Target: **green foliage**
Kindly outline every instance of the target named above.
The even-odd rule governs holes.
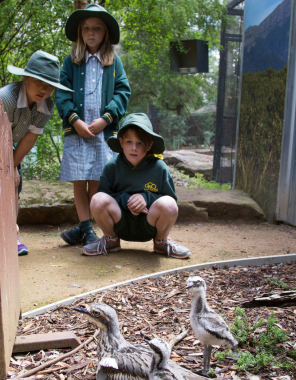
[[[170,42],[185,39],[203,38],[208,41],[210,49],[218,49],[220,42],[220,21],[226,17],[226,10],[219,0],[204,1],[200,0],[106,0],[106,7],[121,23],[121,32],[122,36],[121,47],[123,51],[122,60],[131,85],[132,93],[129,105],[129,112],[133,112],[141,105],[146,108],[148,103],[154,104],[159,110],[172,111],[178,115],[185,114],[184,102],[188,108],[199,109],[207,100],[216,98],[217,71],[208,74],[184,75],[175,74],[170,71]],[[180,43],[180,51],[185,50]]]
[[[248,341],[249,337],[256,329],[262,325],[264,321],[261,317],[258,322],[255,322],[253,326],[250,326],[244,309],[237,307],[235,315],[236,315],[235,322],[233,325],[231,325],[232,332],[239,343],[248,345]]]
[[[195,176],[189,178],[190,183],[189,188],[199,188],[212,189],[229,190],[230,188],[231,187],[227,184],[220,185],[220,184],[214,181],[207,181],[204,177],[204,175],[199,173],[195,173]]]
[[[180,116],[185,114],[185,104],[190,110],[198,109],[206,102],[215,99],[217,82],[217,67],[208,74],[177,75],[170,72],[169,42],[174,40],[198,38],[208,40],[210,50],[217,49],[220,43],[220,21],[226,17],[226,7],[218,0],[106,0],[101,3],[119,20],[121,31],[121,43],[117,50],[123,61],[132,89],[128,112],[146,112],[149,102],[168,115],[173,113]],[[74,7],[74,0],[6,0],[0,4],[1,17],[0,22],[0,87],[22,78],[11,75],[6,69],[7,64],[24,67],[34,51],[41,49],[57,56],[61,63],[71,48],[71,43],[65,36],[64,29],[66,20]],[[50,122],[42,136],[38,137],[35,151],[28,156],[25,172],[27,178],[58,178],[61,135],[60,129]],[[181,123],[181,136],[187,127]],[[57,121],[53,115],[54,124]]]
[[[288,337],[288,333],[276,326],[277,320],[273,311],[271,313],[266,323],[263,318],[261,318],[251,326],[245,313],[244,309],[238,307],[236,310],[236,316],[234,324],[230,326],[232,333],[239,342],[240,347],[243,347],[243,350],[239,350],[234,353],[230,352],[226,353],[237,361],[236,367],[241,370],[249,370],[256,367],[260,367],[268,365],[272,360],[273,362],[275,355],[285,352],[285,348],[280,344],[286,341]],[[286,368],[290,368],[290,363],[284,359],[278,362],[278,364]],[[219,361],[223,361],[226,356],[226,354],[216,353],[215,356]],[[264,325],[266,331],[258,333],[256,329]]]
[[[71,44],[66,38],[64,31],[65,21],[73,6],[73,0],[63,0],[62,2],[57,0],[7,0],[0,4],[0,11],[2,16],[0,20],[0,87],[5,85],[14,81],[19,81],[21,77],[10,74],[6,68],[8,64],[24,68],[28,60],[32,53],[39,49],[58,56],[61,61],[70,50]]]
[[[240,115],[240,129],[237,156],[236,186],[252,196],[261,206],[268,220],[272,221],[276,207],[277,191],[279,175],[280,161],[285,102],[287,71],[287,66],[285,66],[279,71],[270,68],[263,72],[249,72],[242,75],[242,85]]]
[[[276,346],[278,344],[283,342],[287,340],[287,332],[277,327],[276,324],[278,320],[275,316],[274,312],[271,312],[271,314],[268,319],[267,322],[266,329],[266,333],[260,333],[259,338],[258,340],[265,350],[269,351],[275,354],[281,351],[281,349]]]
[[[291,369],[291,368],[295,367],[295,363],[293,362],[283,361],[285,362],[279,362],[275,361],[275,365],[283,368],[287,370]]]
[[[218,363],[220,363],[224,361],[227,355],[229,355],[229,350],[225,350],[223,351],[217,351],[215,354],[215,358],[217,359]]]
[[[173,149],[180,149],[180,145],[181,145],[185,143],[185,136],[187,133],[189,129],[189,127],[184,117],[175,115],[169,115],[161,120],[160,123],[160,135],[165,139],[165,143],[167,148],[171,145],[170,143],[172,140],[173,144]],[[174,140],[175,140],[177,139],[180,144],[176,148],[174,145]]]
[[[207,376],[210,378],[215,378],[216,376],[216,371],[213,369],[211,367],[207,373]]]
[[[287,290],[288,289],[289,289],[288,285],[284,283],[284,282],[280,280],[276,277],[273,277],[271,280],[268,276],[266,279],[266,282],[268,282],[272,284],[280,287]]]
[[[184,174],[184,171],[179,171],[173,167],[170,166],[169,169],[175,181],[181,181],[183,182],[185,187],[192,188],[218,189],[221,190],[229,190],[230,186],[227,184],[220,185],[220,184],[214,181],[207,181],[204,177],[204,175],[196,172],[194,177],[190,177],[189,175]]]
[[[290,349],[292,350],[288,351],[287,356],[292,358],[296,360],[296,350],[294,349]]]
[[[236,367],[243,370],[249,369],[256,366],[256,360],[252,354],[248,351],[244,351],[238,350],[238,353],[233,355],[235,356],[234,357],[237,361],[237,365]]]
[[[206,1],[202,0],[135,0],[107,0],[105,3],[106,7],[121,23],[121,29],[124,36],[124,49],[129,52],[135,66],[139,67],[145,65],[151,72],[159,70],[159,60],[163,53],[169,51],[169,41],[184,38],[203,38],[209,41],[212,46],[218,47],[220,42],[219,29],[221,19],[225,17],[226,11],[225,7],[217,0]]]

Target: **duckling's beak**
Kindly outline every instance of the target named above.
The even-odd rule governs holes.
[[[73,308],[73,310],[86,314],[90,315],[89,314],[89,313],[87,309],[85,308]]]
[[[146,339],[145,339],[144,340],[149,346],[150,340]]]
[[[184,288],[187,289],[192,288],[194,286],[190,284],[189,284]]]

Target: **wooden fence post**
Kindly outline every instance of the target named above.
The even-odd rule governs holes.
[[[14,170],[12,147],[12,134],[7,115],[4,111],[3,105],[0,98],[0,379],[6,379],[7,373],[15,339],[16,331],[21,309],[19,274],[17,248],[16,216],[15,203]]]

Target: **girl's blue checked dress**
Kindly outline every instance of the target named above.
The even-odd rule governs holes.
[[[108,160],[118,155],[110,149],[104,138],[104,132],[102,131],[94,137],[81,137],[80,135],[72,134],[65,137],[63,152],[60,181],[62,182],[84,180],[94,180],[99,181],[102,172],[105,165]],[[101,96],[103,72],[103,68],[100,62],[99,52],[93,55],[86,52],[86,72],[84,102],[84,113],[85,121],[89,126],[93,120],[100,117],[101,107]]]

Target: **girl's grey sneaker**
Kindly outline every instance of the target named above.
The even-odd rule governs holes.
[[[188,258],[191,254],[190,250],[184,246],[181,245],[175,242],[168,237],[160,242],[158,242],[154,239],[153,238],[154,244],[154,250],[156,253],[165,254],[169,257],[170,257],[178,259],[184,259]]]
[[[60,234],[61,238],[68,244],[70,245],[74,245],[82,241],[82,232],[79,226],[76,227],[70,230],[65,231]]]
[[[120,240],[119,236],[115,241],[107,238],[106,236],[102,236],[104,237],[100,238],[94,242],[83,247],[82,250],[82,255],[93,256],[104,254],[105,255],[109,252],[115,252],[120,250],[121,248],[120,244]]]

